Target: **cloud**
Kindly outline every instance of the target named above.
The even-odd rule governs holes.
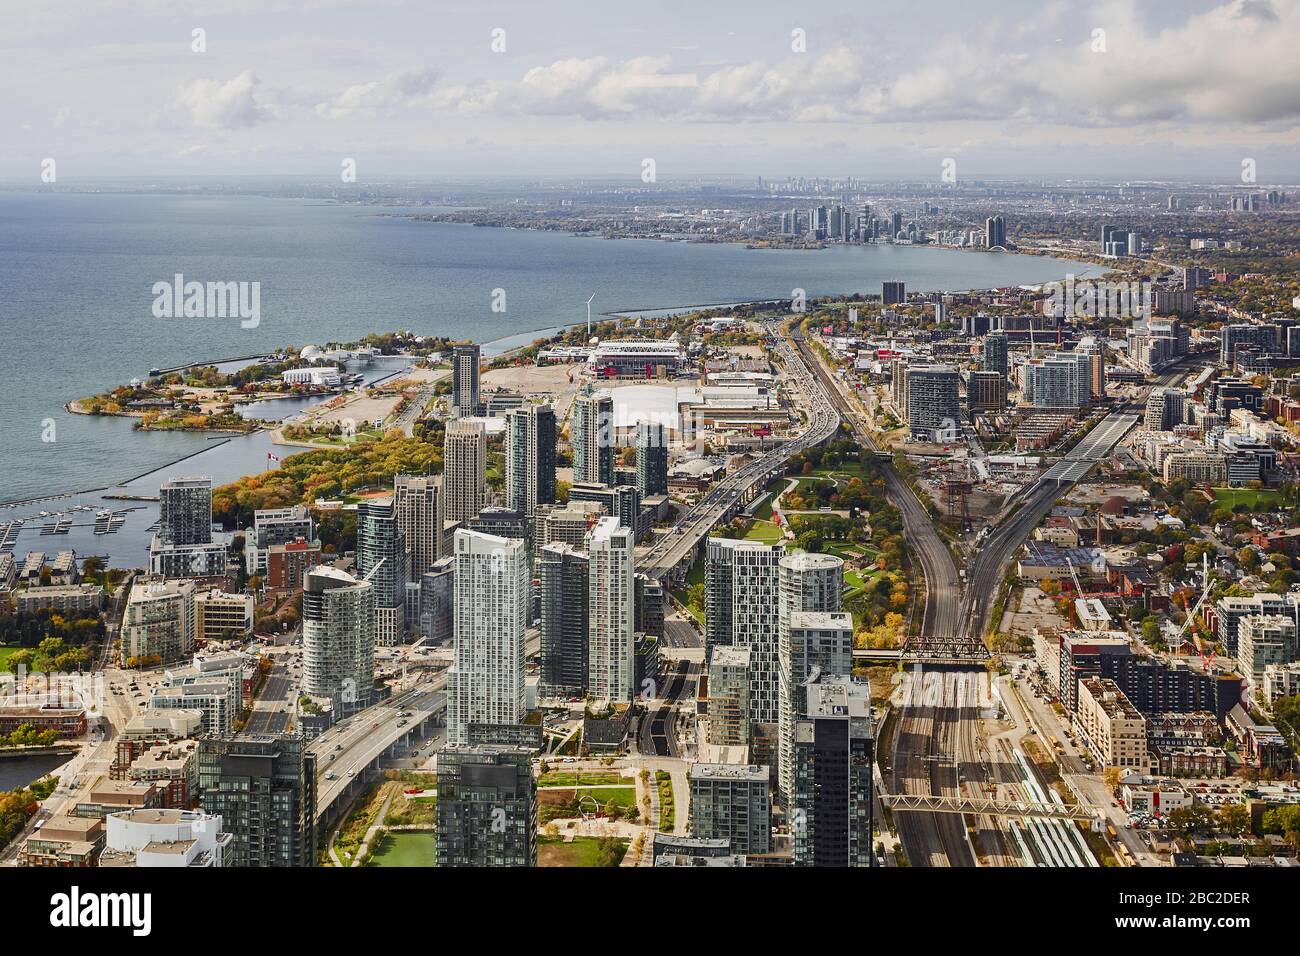
[[[182,87],[177,96],[178,106],[187,113],[194,126],[212,129],[235,129],[252,127],[273,117],[274,109],[258,102],[256,94],[260,81],[251,71],[246,71],[225,82],[208,79],[196,80]]]
[[[442,71],[430,67],[390,73],[382,79],[350,86],[334,99],[316,104],[313,111],[321,118],[335,119],[363,116],[390,116],[404,108],[424,106],[442,106],[446,104],[432,95]]]
[[[670,119],[688,122],[870,122],[911,123],[974,120],[1132,126],[1159,121],[1283,123],[1300,118],[1300,72],[1294,68],[1294,50],[1300,47],[1300,0],[1237,0],[1188,19],[1183,24],[1154,31],[1144,25],[1133,0],[1111,0],[1088,12],[1093,27],[1062,35],[1057,4],[1039,18],[1011,23],[992,20],[979,29],[935,37],[900,60],[840,44],[821,54],[792,55],[713,68],[701,74],[679,70],[670,56],[614,61],[602,56],[565,59],[527,70],[518,81],[458,88],[482,107],[522,115],[579,117],[589,120]],[[1094,28],[1105,30],[1105,50],[1094,49]]]

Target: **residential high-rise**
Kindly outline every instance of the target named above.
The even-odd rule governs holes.
[[[540,660],[541,668],[539,692],[546,697],[583,697],[587,694],[589,634],[588,610],[589,594],[589,564],[587,554],[566,544],[558,542],[541,548],[536,568],[540,594]]]
[[[315,540],[314,522],[306,506],[298,505],[285,508],[259,509],[254,512],[253,527],[245,534],[245,567],[248,575],[267,575],[270,549],[275,546],[290,544],[300,539],[309,544]],[[301,586],[300,580],[294,586]]]
[[[330,566],[320,566],[306,573],[302,603],[302,625],[303,691],[310,696],[330,699],[335,704],[337,713],[346,713],[369,706],[373,697],[375,633],[374,588],[372,582],[360,581],[346,572]]]
[[[978,413],[998,412],[1005,408],[1007,403],[1007,390],[1008,380],[1004,374],[991,370],[974,370],[969,373],[967,384],[968,410],[972,418]]]
[[[309,751],[306,739],[296,735],[279,736],[219,737],[200,739],[198,758],[198,776],[203,811],[222,817],[224,828],[234,836],[224,856],[225,866],[248,867],[308,867],[316,865],[316,755]]]
[[[397,474],[394,479],[394,492],[393,499],[398,528],[403,537],[407,554],[409,580],[419,582],[422,575],[432,567],[442,555],[440,545],[442,522],[440,503],[441,489],[439,480],[433,476]]]
[[[985,246],[989,249],[1006,246],[1006,225],[1004,217],[998,216],[986,218],[985,233]]]
[[[906,299],[905,282],[895,280],[883,281],[882,292],[882,303],[886,306],[897,304],[906,304]]]
[[[995,371],[1006,377],[1009,371],[1008,354],[1008,340],[1006,334],[999,332],[995,333],[991,332],[984,337],[981,359],[982,369],[986,371]]]
[[[710,745],[748,747],[750,738],[749,722],[750,662],[750,649],[723,645],[713,648],[708,667],[708,725],[707,740]]]
[[[711,648],[717,643],[749,648],[751,655],[751,685],[750,716],[753,723],[777,724],[779,718],[779,682],[777,657],[779,624],[779,587],[778,566],[785,553],[784,547],[743,540],[709,538],[706,545],[706,621]]]
[[[436,646],[451,640],[453,635],[454,605],[454,578],[455,558],[449,556],[439,559],[432,568],[421,576],[419,592],[418,628],[421,634]]]
[[[454,535],[455,576],[454,581],[454,660],[448,674],[448,742],[455,744],[467,744],[469,723],[518,724],[523,720],[525,640],[530,583],[525,543],[521,540],[508,539],[460,529]]]
[[[912,437],[930,441],[955,441],[960,417],[959,390],[959,376],[956,369],[945,365],[914,365],[906,368],[906,417]]]
[[[1105,397],[1105,358],[1102,344],[1093,336],[1087,336],[1080,339],[1076,349],[1077,354],[1088,356],[1089,374],[1089,391],[1091,399],[1100,399]]]
[[[445,434],[443,492],[443,518],[444,522],[467,521],[476,515],[485,503],[486,465],[486,431],[483,421],[464,419],[447,423]]]
[[[406,543],[400,529],[393,499],[385,498],[364,501],[358,504],[356,562],[358,576],[372,585],[375,614],[374,639],[379,646],[396,646],[404,635],[406,588],[408,580]]]
[[[481,398],[480,376],[481,358],[480,346],[475,343],[453,346],[452,353],[452,388],[450,399],[452,412],[455,417],[472,417],[480,414]]]
[[[556,445],[557,435],[554,411],[550,405],[527,405],[506,415],[505,482],[507,506],[532,517],[538,505],[554,503],[556,491]]]
[[[771,842],[771,805],[769,781],[769,768],[765,766],[696,763],[690,766],[689,778],[691,795],[690,812],[692,836],[701,839],[728,839],[733,853],[749,855],[769,853]]]
[[[793,791],[793,730],[795,717],[803,711],[802,684],[815,671],[837,674],[852,674],[852,618],[843,613],[843,559],[833,555],[797,551],[780,559],[778,571],[779,588],[777,669],[779,686],[778,721],[780,729],[779,758],[777,762],[779,789],[783,803],[788,807]]]
[[[796,865],[830,867],[871,866],[873,858],[872,829],[874,738],[869,685],[844,676],[821,676],[805,684],[806,705],[794,728],[794,792],[791,822]]]
[[[535,866],[537,818],[536,785],[532,771],[530,749],[489,744],[473,746],[452,744],[439,751],[437,758],[438,782],[436,853],[438,867],[479,866]]]
[[[635,614],[634,537],[632,530],[621,526],[617,518],[604,516],[591,530],[587,543],[589,567],[588,616],[589,625],[588,692],[594,698],[619,702],[630,701],[634,693],[635,657],[634,618]]]
[[[594,501],[600,503],[605,513],[618,518],[621,524],[637,533],[640,514],[640,496],[635,485],[601,485],[585,482],[575,482],[569,489],[569,503],[571,507],[577,503]]]
[[[159,489],[159,520],[157,538],[165,546],[207,544],[212,541],[212,479],[205,477],[179,477],[164,482]]]
[[[612,484],[614,443],[613,426],[613,399],[609,392],[603,391],[581,393],[574,400],[573,422],[571,428],[571,442],[573,449],[573,473],[575,482],[589,482],[607,485]]]
[[[133,582],[122,622],[120,640],[120,659],[123,667],[164,663],[188,657],[194,650],[196,585],[194,581],[185,579],[164,580],[153,578]]]
[[[641,498],[657,495],[666,495],[668,491],[668,451],[666,433],[663,424],[643,422],[638,424],[635,433],[637,488]]]

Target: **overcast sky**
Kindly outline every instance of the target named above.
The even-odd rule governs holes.
[[[60,181],[99,175],[336,174],[344,157],[356,159],[359,176],[410,175],[640,173],[642,158],[655,158],[661,181],[679,173],[929,175],[951,156],[963,176],[1008,175],[1237,178],[1243,157],[1256,159],[1259,183],[1300,181],[1300,0],[1053,2],[1049,0],[620,0],[489,2],[412,0],[3,0],[0,17],[0,177],[37,177],[43,157],[57,158]],[[206,52],[193,52],[195,29],[206,32]]]

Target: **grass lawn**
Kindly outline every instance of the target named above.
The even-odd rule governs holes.
[[[580,788],[577,792],[577,796],[580,800],[583,796],[589,795],[603,806],[611,801],[617,806],[627,809],[636,809],[636,793],[635,786],[628,786],[624,787]]]
[[[770,522],[756,520],[745,536],[745,540],[756,540],[768,544],[774,544],[784,539],[780,528]]]
[[[0,671],[6,670],[8,665],[8,659],[24,648],[16,646],[0,646]]]
[[[379,840],[372,853],[368,855],[366,865],[381,867],[432,867],[436,865],[436,834],[430,831],[386,833]]]
[[[1240,504],[1245,504],[1253,510],[1257,509],[1262,505],[1272,506],[1280,503],[1280,495],[1277,490],[1267,489],[1256,490],[1245,488],[1216,488],[1214,491],[1217,502],[1231,509]]]
[[[598,867],[599,842],[597,837],[574,837],[571,842],[565,842],[559,838],[539,837],[538,842],[537,863],[539,867]],[[620,862],[627,849],[627,840],[621,840],[622,850],[615,865]]]
[[[675,825],[675,803],[671,781],[671,775],[665,771],[655,771],[655,784],[658,791],[660,806],[660,820],[659,831],[669,833],[673,832]]]
[[[694,562],[689,570],[685,580],[688,587],[695,584],[702,584],[706,582],[706,571],[704,559],[701,559]]]

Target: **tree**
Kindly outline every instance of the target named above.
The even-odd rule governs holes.
[[[1249,810],[1244,804],[1237,803],[1224,805],[1219,809],[1218,818],[1219,825],[1224,831],[1236,836],[1240,836],[1249,830],[1251,822]]]
[[[1111,792],[1117,791],[1120,785],[1121,773],[1120,767],[1106,767],[1103,773],[1103,779],[1106,786]]]
[[[1160,625],[1158,619],[1153,616],[1150,616],[1143,620],[1141,627],[1142,637],[1146,643],[1151,644],[1158,642],[1161,637]]]

